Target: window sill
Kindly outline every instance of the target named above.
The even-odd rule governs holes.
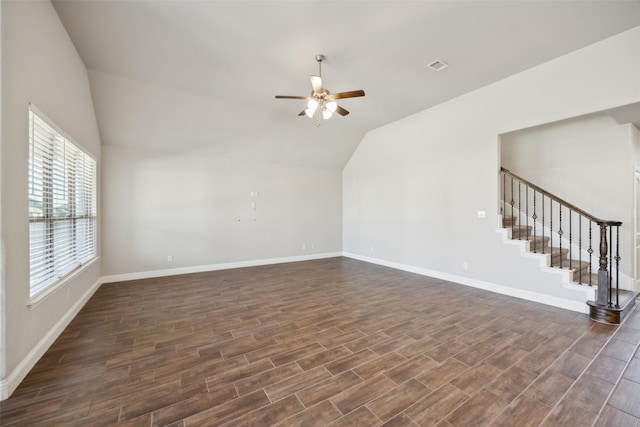
[[[29,310],[33,310],[50,296],[55,293],[66,285],[67,285],[90,266],[97,262],[101,256],[97,256],[90,261],[84,264],[54,284],[39,292],[29,299],[26,305]]]

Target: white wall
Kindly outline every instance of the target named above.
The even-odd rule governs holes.
[[[29,309],[29,276],[27,175],[28,163],[28,103],[34,104],[100,162],[100,141],[89,86],[87,72],[50,2],[2,2],[2,41],[3,45],[2,82],[2,204],[3,276],[5,316],[5,353],[6,369],[0,383],[3,397],[12,391],[94,289],[101,274],[100,262],[95,263],[38,305]]]
[[[107,276],[191,267],[204,267],[223,264],[341,252],[341,172],[336,170],[225,159],[217,157],[215,149],[194,149],[178,152],[109,146],[103,146],[103,270]],[[173,262],[166,261],[169,255],[173,257]]]
[[[631,30],[404,119],[367,133],[343,172],[343,250],[353,256],[374,258],[382,262],[422,269],[464,283],[489,283],[525,292],[539,292],[545,279],[530,267],[531,259],[511,256],[512,247],[503,244],[496,233],[498,210],[499,134],[640,101],[640,27]],[[547,288],[551,297],[568,298],[568,290],[559,286]],[[486,219],[476,218],[479,210],[487,211]],[[466,260],[469,269],[462,269]]]
[[[619,124],[606,113],[597,113],[506,134],[501,137],[501,166],[547,190],[600,219],[621,221],[620,255],[622,260],[619,270],[628,277],[633,276],[633,209],[634,151],[631,132],[632,124]],[[568,217],[564,216],[564,230],[568,233]],[[597,251],[592,271],[597,270]],[[585,227],[585,241],[589,236]],[[595,226],[594,231],[598,235],[599,229]],[[573,231],[577,233],[577,222]],[[558,217],[556,213],[555,220],[557,225]]]
[[[634,180],[635,178],[635,171],[640,169],[640,130],[635,125],[631,125],[630,130],[633,154],[632,159],[634,166]],[[637,236],[640,232],[640,183],[636,183],[633,189],[634,193],[634,209],[633,228],[634,236]],[[636,291],[640,291],[640,252],[637,248],[638,243],[635,238],[634,240],[636,247],[634,247],[633,258],[635,264],[634,275],[634,283]]]
[[[5,300],[4,259],[5,254],[3,234],[2,233],[2,197],[0,197],[0,382],[6,377],[6,370],[5,355],[6,351],[5,342],[6,307]],[[2,96],[2,77],[3,47],[3,26],[2,22],[3,14],[3,3],[0,1],[0,148],[2,141],[2,113],[3,109],[1,104]],[[2,187],[2,174],[0,168],[0,190]],[[0,149],[0,166],[2,163],[2,149]],[[0,394],[0,400],[2,397],[0,392]]]
[[[640,167],[640,131],[635,125],[631,125],[630,130],[632,142],[633,150],[634,153],[632,157],[635,166]]]

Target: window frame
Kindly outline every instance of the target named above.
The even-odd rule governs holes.
[[[98,163],[94,156],[61,129],[34,105],[30,104],[28,114],[28,139],[29,149],[27,186],[29,234],[29,299],[28,306],[33,306],[75,277],[98,259],[98,226],[97,195]],[[60,206],[54,206],[61,196],[65,200]],[[36,225],[44,222],[44,229],[39,231]],[[43,262],[45,267],[37,266]]]

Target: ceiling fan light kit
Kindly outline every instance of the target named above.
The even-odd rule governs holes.
[[[323,120],[328,120],[336,111],[339,115],[346,116],[350,112],[339,106],[335,100],[349,98],[365,96],[365,92],[362,90],[343,92],[332,94],[323,87],[322,81],[321,66],[322,62],[325,58],[323,54],[318,54],[314,57],[318,63],[319,71],[318,76],[312,75],[310,78],[313,89],[310,96],[288,96],[276,95],[275,99],[301,99],[308,100],[306,109],[299,113],[298,116],[302,116],[306,115],[310,118],[316,118],[316,125],[320,126]]]

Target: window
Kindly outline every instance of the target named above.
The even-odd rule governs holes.
[[[65,137],[30,108],[29,115],[29,186],[30,276],[30,294],[32,298],[55,285],[60,280],[96,257],[96,161]]]

